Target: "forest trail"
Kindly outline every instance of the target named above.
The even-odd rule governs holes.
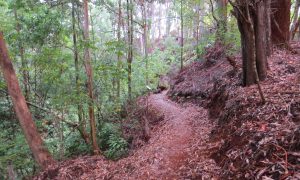
[[[159,94],[151,94],[148,99],[149,108],[152,112],[156,112],[156,115],[165,117],[158,124],[153,126],[149,142],[136,151],[130,156],[116,162],[106,160],[102,157],[84,157],[79,160],[72,160],[58,168],[55,176],[52,176],[51,179],[72,179],[74,176],[77,179],[187,179],[216,179],[219,170],[214,161],[209,158],[210,151],[213,146],[209,141],[209,134],[214,126],[208,118],[208,114],[206,109],[190,104],[180,105],[168,99],[166,90]],[[41,175],[38,179],[45,179]]]
[[[200,108],[190,107],[184,108],[169,100],[166,96],[166,91],[161,94],[151,95],[149,98],[149,102],[150,106],[158,111],[163,114],[165,122],[166,123],[161,130],[160,135],[155,135],[151,138],[148,146],[152,147],[149,153],[153,158],[153,163],[149,163],[145,168],[151,171],[152,176],[161,177],[177,177],[176,172],[178,172],[181,166],[183,166],[185,161],[188,157],[188,154],[186,153],[192,145],[192,142],[194,134],[195,133],[193,129],[192,122],[196,118],[200,120],[206,120],[206,113],[204,109]]]
[[[168,99],[166,90],[159,94],[151,94],[148,99],[149,103],[149,109],[164,117],[164,120],[154,128],[151,133],[151,137],[148,143],[140,149],[136,151],[133,156],[123,159],[117,162],[112,169],[119,169],[117,172],[111,172],[108,177],[114,179],[121,179],[125,177],[129,179],[182,179],[188,177],[192,179],[206,178],[211,179],[218,173],[218,169],[212,160],[208,157],[210,145],[214,146],[209,143],[209,135],[213,127],[212,123],[208,118],[207,110],[203,108],[190,104],[180,105]],[[198,161],[197,168],[193,167],[193,172],[188,170],[189,166],[196,165],[192,163],[193,160]],[[120,172],[120,169],[128,169],[130,171],[124,172]]]
[[[123,159],[116,163],[116,167],[129,167],[132,171],[124,174],[117,172],[115,174],[111,174],[110,178],[116,179],[120,179],[125,176],[129,179],[181,179],[184,177],[189,177],[193,179],[204,178],[206,177],[210,179],[214,177],[217,173],[217,169],[213,161],[209,159],[208,155],[209,147],[208,138],[213,126],[208,118],[207,111],[206,109],[190,104],[180,105],[167,98],[167,90],[159,94],[151,94],[148,99],[149,105],[149,109],[164,117],[164,120],[154,128],[151,133],[151,137],[148,143],[136,152],[133,156]],[[203,164],[198,164],[197,168],[193,167],[194,170],[198,168],[198,172],[189,172],[187,175],[188,165],[192,165],[191,161],[196,160],[196,159]]]

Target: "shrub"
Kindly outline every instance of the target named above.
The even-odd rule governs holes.
[[[104,123],[100,131],[100,146],[105,156],[111,159],[116,160],[126,155],[128,151],[128,143],[122,136],[120,127],[118,125],[111,123]]]

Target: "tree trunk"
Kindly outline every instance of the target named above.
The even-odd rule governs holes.
[[[118,101],[117,99],[119,106],[121,102],[120,101],[121,82],[121,67],[122,69],[121,65],[122,61],[121,63],[121,56],[120,52],[118,52],[117,59],[118,59],[117,66],[118,73],[117,86],[117,97]],[[122,17],[122,13],[121,0],[118,0],[118,18],[117,35],[118,43],[121,43],[121,31]]]
[[[272,38],[271,23],[271,0],[265,0],[265,18],[266,30],[265,34],[266,32],[266,54],[268,58],[272,53],[273,49],[272,45],[272,41],[271,36]]]
[[[128,23],[128,46],[129,44],[128,53],[127,63],[128,69],[128,100],[130,104],[132,100],[132,69],[133,51],[133,6],[132,0],[127,0],[127,14],[128,20],[127,25]]]
[[[181,71],[183,68],[183,54],[184,38],[184,31],[183,26],[184,28],[183,24],[184,26],[183,21],[183,0],[179,1],[181,2],[180,7],[180,12],[181,28],[181,44],[180,42],[181,48],[180,65]]]
[[[200,26],[199,28],[200,22],[200,5],[196,2],[194,6],[195,16],[194,14],[193,25],[193,35],[195,38],[195,40],[194,45],[197,46],[199,42],[199,32]]]
[[[172,20],[170,10],[170,2],[166,2],[166,13],[165,11],[166,15],[166,37],[169,37],[170,35],[170,31],[172,23]]]
[[[255,72],[252,65],[255,61],[256,57],[255,56],[255,36],[253,27],[248,23],[242,23],[239,21],[238,23],[239,29],[241,33],[242,56],[243,62],[243,85],[246,86],[250,85],[255,83]]]
[[[158,31],[158,38],[160,41],[161,37],[161,22],[162,14],[161,9],[161,5],[159,2],[158,7],[159,5],[158,9],[159,13],[158,11],[158,27],[157,25]]]
[[[238,25],[241,35],[242,50],[243,66],[243,85],[248,86],[257,83],[259,84],[259,80],[263,80],[266,78],[267,68],[267,61],[265,48],[266,46],[266,35],[267,27],[265,24],[265,17],[266,15],[265,4],[262,0],[256,3],[254,1],[246,2],[241,0],[236,4],[234,6],[234,12],[236,17],[238,21]],[[253,7],[253,3],[255,6]]]
[[[87,84],[89,100],[89,105],[88,110],[89,108],[89,113],[90,125],[92,142],[93,150],[94,155],[98,155],[100,154],[100,150],[97,143],[96,131],[96,127],[94,109],[94,104],[93,85],[93,73],[91,63],[89,45],[89,19],[88,4],[88,0],[84,0],[84,31],[85,49],[84,56],[86,73],[87,77]]]
[[[57,125],[59,127],[57,127],[59,132],[58,133],[59,145],[58,149],[59,147],[59,154],[58,158],[61,162],[63,160],[65,152],[64,137],[64,129],[63,122],[61,121],[59,121]],[[64,115],[65,113],[63,109],[62,113],[62,117],[64,120]]]
[[[260,1],[256,3],[255,22],[254,24],[255,28],[255,36],[256,56],[256,64],[258,76],[260,81],[262,81],[266,79],[267,75],[267,53],[265,48],[266,46],[266,32],[265,17],[267,16],[266,13],[265,5],[263,1]]]
[[[45,146],[43,145],[43,141],[32,118],[31,114],[26,103],[25,97],[24,97],[20,88],[16,74],[11,61],[9,57],[7,47],[6,47],[2,32],[0,32],[0,65],[2,69],[3,74],[7,84],[8,90],[12,100],[16,114],[20,123],[25,136],[25,138],[37,163],[40,167],[44,169],[55,162]]]
[[[287,45],[287,44],[289,41],[289,37],[290,33],[289,29],[290,25],[290,14],[291,0],[273,0],[271,4],[272,10],[274,11],[272,21],[272,41],[274,45]]]
[[[292,25],[290,33],[290,39],[293,40],[297,30],[299,26],[299,23],[300,19],[298,15],[299,11],[300,4],[300,0],[296,0],[294,10],[294,14],[293,18]]]
[[[143,23],[143,40],[144,50],[144,54],[146,66],[146,85],[150,84],[149,83],[148,72],[148,33],[147,16],[147,2],[144,1],[142,7]]]

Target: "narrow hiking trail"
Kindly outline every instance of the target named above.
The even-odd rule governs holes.
[[[150,143],[146,146],[155,147],[154,151],[148,152],[155,155],[153,159],[159,159],[154,164],[148,164],[149,169],[154,172],[149,177],[172,179],[189,176],[184,174],[184,170],[190,163],[192,159],[200,158],[204,164],[200,168],[204,169],[209,167],[207,163],[209,159],[206,155],[206,152],[209,139],[209,135],[213,127],[208,117],[207,111],[203,108],[190,104],[180,105],[168,99],[166,90],[160,94],[154,94],[149,97],[149,101],[150,107],[163,114],[165,123],[162,127],[160,131],[155,132],[154,136],[150,139]],[[197,178],[196,176],[203,177],[204,173],[198,174],[195,172],[191,172],[190,176],[195,176],[192,178]],[[209,172],[210,178],[217,174],[214,169],[213,171]],[[202,152],[197,154],[195,147]]]
[[[89,168],[84,169],[82,174],[76,174],[76,178],[81,179],[181,179],[185,178],[194,179],[211,179],[215,178],[219,170],[213,161],[209,157],[209,152],[213,145],[209,143],[209,135],[213,127],[209,119],[205,109],[190,104],[180,105],[173,102],[167,98],[166,91],[159,94],[153,94],[148,97],[149,109],[164,117],[162,121],[151,130],[151,137],[148,143],[139,149],[132,155],[116,162],[104,160],[103,158],[95,159],[89,158],[83,159],[80,166],[88,164],[89,162]],[[65,175],[69,174],[70,176],[63,176],[63,178],[71,179],[72,170],[80,171],[77,168],[66,166],[64,170],[59,170],[64,172]],[[93,162],[93,169],[90,165]]]

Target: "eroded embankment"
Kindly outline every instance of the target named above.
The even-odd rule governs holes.
[[[267,80],[261,83],[263,90],[267,102],[262,105],[256,84],[249,87],[241,87],[241,57],[236,57],[234,63],[230,62],[225,58],[215,61],[213,65],[199,62],[196,62],[190,66],[185,68],[174,80],[173,85],[169,94],[178,102],[191,102],[208,109],[211,119],[218,124],[213,130],[209,141],[220,145],[211,157],[215,159],[222,169],[221,178],[246,179],[259,179],[263,178],[282,179],[300,179],[300,123],[300,58],[299,54],[293,54],[284,50],[275,50],[273,55],[269,59],[269,68]],[[293,49],[300,50],[300,44],[292,44]]]

